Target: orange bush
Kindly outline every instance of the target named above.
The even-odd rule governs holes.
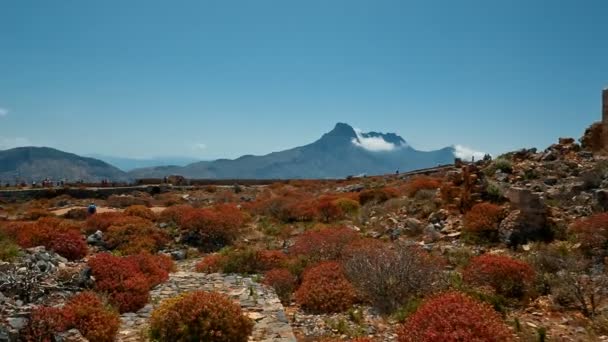
[[[264,274],[263,284],[273,287],[278,296],[282,303],[289,304],[292,294],[296,286],[297,282],[297,278],[290,272],[286,269],[276,268],[269,271]]]
[[[162,283],[168,279],[168,274],[175,269],[175,265],[171,257],[164,255],[153,255],[146,253],[139,253],[141,254],[131,255],[125,258],[129,261],[135,263],[146,278],[150,288]]]
[[[316,211],[318,214],[319,219],[323,222],[327,223],[338,220],[344,218],[344,213],[341,207],[337,205],[334,198],[327,196],[319,198],[316,202]]]
[[[150,321],[150,334],[153,340],[168,341],[198,341],[221,342],[246,342],[253,329],[253,322],[242,313],[240,306],[232,302],[230,298],[222,294],[202,291],[197,291],[183,294],[175,298],[164,300],[152,314]]]
[[[384,202],[392,198],[398,197],[399,195],[398,191],[393,188],[389,188],[385,187],[380,189],[373,189],[363,190],[359,195],[359,201],[361,205],[365,205],[368,203],[374,203],[376,204]]]
[[[469,265],[463,272],[464,280],[468,283],[480,286],[490,286],[499,294],[510,297],[521,297],[525,291],[533,282],[535,273],[532,267],[525,262],[505,256],[485,254],[472,259]]]
[[[447,341],[484,341],[493,342],[514,341],[513,336],[498,314],[490,305],[479,302],[463,294],[456,292],[443,294],[425,301],[413,315],[409,317],[398,333],[398,342],[424,342]]]
[[[165,231],[157,227],[149,221],[141,224],[130,223],[119,225],[111,225],[104,236],[104,240],[107,248],[119,251],[124,255],[141,253],[142,252],[156,252],[164,247],[169,241],[169,236]]]
[[[115,336],[120,325],[120,319],[118,313],[108,309],[97,295],[92,292],[83,292],[71,298],[69,302],[64,306],[64,310],[71,321],[71,326],[79,330],[85,338],[91,341],[110,342],[115,340]]]
[[[125,215],[140,217],[146,219],[146,220],[155,221],[157,217],[155,213],[147,207],[143,205],[134,205],[127,207],[124,212]]]
[[[172,267],[172,261],[164,256],[141,255],[124,257],[119,257],[113,256],[107,253],[102,253],[96,255],[89,259],[88,263],[96,280],[95,285],[95,289],[100,292],[107,294],[111,303],[117,307],[121,313],[126,312],[134,312],[141,308],[148,302],[149,296],[148,291],[154,286],[168,278],[168,272]]]
[[[92,215],[86,220],[85,225],[85,234],[92,234],[98,230],[104,232],[106,232],[110,226],[118,226],[130,224],[139,225],[145,225],[150,224],[150,221],[136,216],[130,216],[123,213],[117,212],[106,212]]]
[[[219,254],[213,254],[205,257],[199,262],[196,264],[195,268],[197,272],[206,273],[217,273],[221,271],[222,267],[225,257]]]
[[[344,249],[351,243],[360,237],[355,231],[346,227],[338,227],[336,228],[326,228],[316,231],[310,230],[298,236],[294,244],[290,249],[291,254],[299,256],[305,256],[313,261],[330,260],[336,260],[342,257]]]
[[[423,190],[438,190],[441,186],[441,180],[436,178],[424,176],[419,176],[421,177],[416,177],[409,181],[405,186],[405,192],[407,196],[411,197],[415,196],[418,191]]]
[[[472,207],[471,210],[466,213],[464,217],[464,230],[469,233],[489,240],[493,240],[497,237],[499,224],[504,217],[504,212],[501,207],[490,203],[479,203]]]
[[[40,306],[32,310],[28,324],[20,333],[23,340],[26,341],[52,341],[55,334],[67,330],[70,324],[70,318],[66,317],[65,311],[60,308]]]
[[[162,211],[159,215],[159,221],[163,222],[167,222],[177,224],[181,223],[186,213],[196,209],[189,205],[174,205],[169,207]]]
[[[114,340],[120,324],[120,321],[118,313],[107,308],[98,296],[91,292],[83,292],[71,298],[62,308],[46,307],[42,306],[33,310],[28,324],[21,333],[22,340],[27,341],[55,341],[54,335],[61,332],[74,328],[79,330],[85,338],[91,341],[109,342]]]
[[[348,281],[344,275],[342,267],[339,263],[330,261],[318,264],[309,268],[304,272],[301,285],[295,294],[296,301],[304,310],[315,313],[327,313],[344,311],[350,308],[356,301],[357,297],[354,288]]]
[[[258,260],[259,268],[260,270],[265,271],[275,268],[283,267],[287,261],[288,257],[283,251],[277,250],[262,250],[258,251],[256,256]]]
[[[23,248],[27,248],[39,246],[43,246],[71,260],[79,259],[85,256],[87,252],[87,246],[84,237],[80,233],[80,226],[70,221],[57,218],[46,217],[34,222],[12,222],[6,225],[3,229],[4,234]]]
[[[185,232],[184,240],[186,242],[201,246],[209,250],[214,250],[232,243],[236,238],[245,222],[245,216],[235,205],[227,204],[221,204],[210,208],[198,209],[186,212],[180,223],[181,229]]]
[[[72,230],[70,231],[54,233],[47,244],[48,248],[53,251],[69,260],[76,260],[81,259],[87,255],[88,247],[83,235],[77,231]]]
[[[589,217],[580,219],[574,222],[569,229],[576,239],[586,251],[604,253],[608,247],[608,213],[600,213]]]

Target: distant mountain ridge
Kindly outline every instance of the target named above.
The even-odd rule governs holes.
[[[395,172],[396,170],[405,171],[452,163],[455,156],[455,149],[450,147],[428,152],[415,150],[401,137],[395,133],[359,132],[346,123],[337,123],[333,129],[311,144],[260,156],[246,155],[233,160],[225,159],[192,163],[183,167],[174,167],[168,166],[138,169],[128,172],[132,178],[157,178],[172,174],[181,175],[188,178],[247,178],[264,179],[277,178],[281,179],[298,178],[338,178],[361,174],[383,174]]]
[[[170,175],[180,175],[189,178],[230,179],[267,179],[342,178],[347,176],[364,174],[371,175],[392,173],[399,169],[401,172],[453,163],[456,150],[453,146],[433,151],[419,151],[410,146],[402,137],[394,133],[362,132],[344,123],[338,123],[332,130],[310,144],[260,156],[245,155],[235,159],[220,159],[213,161],[201,161],[188,164],[184,166],[169,165],[141,168],[125,172],[114,166],[98,159],[80,156],[45,147],[22,147],[0,151],[0,181],[12,183],[17,179],[29,182],[42,180],[48,177],[54,180],[66,179],[70,181],[84,180],[90,182],[98,182],[104,179],[115,181],[127,181],[139,178],[160,178]]]
[[[185,157],[174,157],[170,156],[166,157],[144,158],[135,158],[119,157],[96,154],[91,154],[86,156],[104,161],[126,172],[136,169],[168,165],[175,166],[184,166],[201,160],[198,159]]]
[[[0,181],[14,183],[15,180],[29,182],[35,181],[39,182],[46,178],[56,181],[65,179],[69,181],[76,181],[81,180],[89,182],[98,182],[104,179],[108,179],[114,181],[127,181],[131,179],[128,174],[105,162],[93,158],[89,158],[47,147],[20,147],[11,149],[0,151]]]

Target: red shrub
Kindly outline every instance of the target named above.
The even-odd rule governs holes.
[[[278,296],[282,303],[289,304],[292,294],[296,286],[297,282],[297,278],[290,272],[286,269],[273,269],[265,273],[264,276],[263,284],[273,287]]]
[[[63,308],[43,307],[39,307],[33,310],[28,324],[21,334],[22,339],[26,341],[38,342],[43,341],[55,341],[54,335],[72,328],[78,329],[82,333],[84,337],[91,341],[109,342],[114,340],[120,324],[120,321],[118,313],[107,308],[98,296],[91,292],[83,292],[71,298]]]
[[[21,333],[22,339],[29,342],[40,341],[49,342],[53,341],[55,334],[67,330],[72,321],[68,316],[67,318],[64,310],[60,308],[42,306],[32,310],[28,324]]]
[[[85,256],[87,252],[87,246],[83,236],[80,233],[80,226],[71,221],[48,217],[42,218],[35,222],[13,222],[7,225],[2,231],[24,249],[37,246],[43,246],[71,260],[79,259]]]
[[[167,208],[160,213],[159,217],[159,221],[164,222],[169,222],[177,224],[181,223],[185,215],[189,212],[195,210],[192,206],[186,205],[175,205]]]
[[[245,216],[235,205],[225,204],[221,204],[212,208],[198,209],[186,212],[180,223],[182,230],[186,231],[185,241],[211,249],[215,249],[220,248],[233,242],[236,238],[245,222]]]
[[[341,257],[346,246],[359,238],[358,234],[354,231],[346,227],[340,227],[336,228],[326,228],[316,231],[310,230],[305,232],[296,239],[295,244],[290,248],[290,253],[296,255],[305,256],[314,261],[329,260],[336,260]]]
[[[213,254],[205,257],[202,260],[196,264],[195,268],[197,272],[206,273],[217,273],[221,271],[223,266],[222,265],[225,259],[223,255],[217,254]]]
[[[69,260],[77,260],[82,258],[87,255],[88,247],[83,235],[79,231],[75,231],[60,232],[53,235],[48,242],[48,248]]]
[[[134,205],[127,207],[123,213],[129,216],[134,216],[143,218],[147,220],[154,221],[157,217],[155,213],[144,205]]]
[[[139,225],[147,225],[152,223],[150,221],[136,216],[130,216],[123,213],[117,212],[107,212],[103,213],[100,213],[90,216],[85,223],[85,234],[91,234],[99,230],[103,232],[106,232],[110,226],[118,226],[130,224]]]
[[[405,186],[405,191],[406,195],[410,197],[415,196],[418,191],[423,190],[438,190],[441,186],[441,180],[436,178],[424,176],[420,176],[412,179]]]
[[[169,241],[169,236],[165,231],[155,226],[150,221],[146,221],[141,224],[130,223],[119,225],[111,225],[104,236],[104,240],[108,249],[115,249],[126,255],[131,254],[135,254],[145,252],[156,252],[164,247]]]
[[[69,302],[65,305],[64,310],[72,322],[72,326],[80,331],[84,337],[91,341],[108,342],[114,341],[117,332],[120,325],[120,319],[118,313],[108,309],[97,295],[92,292],[83,292],[71,298]]]
[[[504,212],[501,207],[490,203],[479,203],[472,207],[471,210],[466,213],[464,217],[464,230],[468,232],[490,238],[497,232],[500,221],[504,218]]]
[[[347,310],[355,303],[357,298],[354,287],[348,281],[344,275],[342,267],[338,262],[323,262],[307,269],[303,275],[302,284],[295,294],[296,301],[304,310],[315,313],[322,313],[339,312]]]
[[[469,265],[464,271],[464,280],[469,283],[480,286],[490,286],[499,294],[511,297],[521,297],[525,292],[526,288],[530,286],[534,278],[534,271],[532,267],[526,263],[509,257],[489,254],[485,254],[472,259]]]
[[[496,311],[487,304],[479,302],[463,294],[456,292],[451,292],[426,300],[411,317],[410,316],[398,333],[398,342],[424,342],[447,341],[484,341],[493,342],[514,341],[513,336]]]
[[[574,222],[570,227],[570,231],[581,244],[582,247],[588,251],[605,251],[608,246],[608,213],[599,213],[601,214],[596,214],[587,218],[580,219]]]
[[[96,280],[95,285],[96,290],[108,295],[110,302],[118,308],[121,313],[126,312],[133,312],[143,307],[148,302],[149,296],[148,292],[152,286],[156,284],[160,280],[166,277],[163,272],[163,268],[154,266],[155,262],[145,259],[151,257],[119,257],[113,256],[107,253],[102,253],[94,256],[89,259],[88,263]],[[151,273],[145,274],[146,270]]]
[[[168,274],[175,269],[175,265],[171,257],[164,255],[153,255],[145,253],[139,253],[141,254],[131,255],[125,258],[136,264],[141,272],[143,273],[147,280],[149,288],[151,288],[166,281],[168,278]]]
[[[256,256],[258,260],[259,265],[258,269],[265,271],[270,269],[283,267],[287,261],[288,257],[285,253],[279,250],[262,250],[258,251]]]
[[[323,197],[316,201],[316,210],[318,213],[319,219],[323,222],[329,223],[330,222],[344,218],[344,213],[342,210],[342,208],[335,203],[335,199],[331,197]]]
[[[239,305],[234,303],[229,297],[219,293],[200,291],[196,291],[183,294],[177,297],[164,300],[152,314],[150,321],[150,334],[153,340],[162,341],[191,341],[246,342],[253,329],[253,322],[243,314]]]

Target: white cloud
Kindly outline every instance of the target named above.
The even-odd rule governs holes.
[[[375,152],[384,151],[389,151],[393,150],[397,147],[392,143],[386,141],[381,137],[364,137],[361,130],[355,128],[355,132],[358,138],[352,138],[352,143],[356,145],[369,151]]]
[[[30,140],[26,138],[22,137],[0,137],[0,150],[4,150],[14,148],[16,147],[31,146],[32,144]]]
[[[4,117],[4,116],[8,115],[9,112],[8,109],[4,108],[0,108],[0,117]]]
[[[478,151],[476,151],[468,147],[461,145],[455,145],[454,148],[455,149],[454,153],[455,157],[460,158],[466,161],[471,160],[474,156],[475,160],[479,160],[483,159],[483,158],[486,153]]]

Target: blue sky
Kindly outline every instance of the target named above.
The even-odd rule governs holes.
[[[426,150],[459,144],[495,154],[523,147],[544,148],[562,136],[580,137],[587,125],[601,117],[601,88],[608,86],[607,1],[464,0],[460,1],[319,0],[117,1],[51,1],[0,1],[0,148],[31,144],[50,146],[82,154],[94,153],[132,157],[179,155],[205,159],[267,153],[312,142],[340,120],[361,129],[400,133],[413,147]]]

